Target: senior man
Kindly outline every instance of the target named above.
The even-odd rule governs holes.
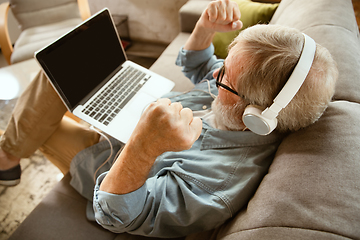
[[[240,27],[238,7],[227,0],[210,3],[202,15],[189,39],[179,54],[177,64],[183,67],[185,74],[197,85],[193,91],[158,101],[146,111],[130,141],[124,148],[120,156],[108,172],[104,173],[98,178],[93,199],[96,218],[101,225],[114,232],[127,232],[148,236],[170,237],[183,236],[193,232],[206,230],[218,226],[233,215],[245,205],[253,194],[269,166],[282,136],[281,132],[294,131],[307,126],[316,121],[324,111],[333,94],[337,75],[336,66],[327,50],[318,45],[311,69],[300,89],[288,105],[278,114],[278,131],[265,136],[260,136],[246,130],[242,117],[246,106],[256,105],[264,109],[272,104],[274,99],[286,83],[298,62],[304,46],[304,35],[297,30],[276,26],[256,26],[241,33],[230,46],[229,54],[224,62],[213,56],[212,38],[216,31],[227,31]],[[203,123],[202,130],[199,118],[193,117],[189,110],[182,107],[189,107],[196,116],[201,116]],[[216,95],[216,86],[219,87],[217,98],[213,101],[211,92]],[[203,111],[203,106],[211,105],[211,111]]]
[[[80,138],[86,139],[91,138],[91,142],[79,141],[79,134],[73,129],[67,129],[58,124],[48,140],[42,146],[43,151],[57,153],[69,165],[73,156],[80,150],[71,163],[72,185],[85,197],[92,200],[96,221],[104,227],[115,232],[127,232],[144,236],[175,237],[215,228],[223,223],[246,205],[266,173],[281,140],[286,132],[298,130],[315,122],[323,113],[332,97],[337,76],[336,65],[326,49],[317,44],[311,68],[303,84],[287,106],[278,113],[277,120],[277,129],[263,137],[248,130],[244,123],[242,116],[247,106],[254,105],[262,110],[272,105],[274,99],[285,85],[301,58],[305,42],[305,36],[297,30],[278,26],[268,26],[260,25],[244,30],[229,47],[229,56],[224,60],[216,59],[211,41],[216,31],[231,31],[241,28],[240,13],[236,3],[225,0],[218,0],[210,3],[199,19],[192,34],[179,54],[176,63],[183,67],[183,71],[196,85],[192,91],[185,93],[172,93],[152,104],[146,109],[136,128],[125,146],[111,138],[112,149],[121,154],[113,158],[116,162],[106,161],[110,151],[106,141],[98,142],[98,136],[85,130]],[[21,145],[14,141],[10,144],[11,137],[5,133],[1,147],[6,156],[13,156],[18,159],[22,156],[11,150],[11,145]],[[64,110],[58,110],[56,114],[59,123]],[[7,128],[12,129],[11,125],[20,120],[14,119]],[[62,136],[63,140],[51,141]],[[95,173],[97,179],[95,185],[93,179]],[[71,149],[70,153],[62,149]],[[82,147],[74,147],[77,143]]]

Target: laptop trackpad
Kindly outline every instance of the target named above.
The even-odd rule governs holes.
[[[124,111],[125,110],[135,117],[139,119],[144,111],[148,106],[151,102],[153,102],[157,100],[156,98],[150,95],[143,92],[139,92],[139,93],[135,95],[133,99],[124,107]]]

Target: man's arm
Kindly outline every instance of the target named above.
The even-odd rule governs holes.
[[[202,14],[195,27],[191,35],[186,43],[184,47],[185,50],[203,50],[209,47],[216,32],[225,32],[234,31],[242,28],[242,22],[239,20],[241,15],[237,3],[227,0],[219,0],[217,1],[210,2],[207,8]]]
[[[142,186],[145,182],[152,166],[157,157],[163,153],[169,151],[179,151],[189,149],[199,136],[202,128],[202,121],[198,118],[194,118],[191,110],[187,108],[183,108],[180,103],[173,103],[168,99],[159,99],[156,103],[152,103],[145,111],[124,149],[104,179],[100,186],[99,190],[115,194],[125,194],[136,190]]]
[[[194,118],[190,109],[183,109],[180,103],[172,103],[167,99],[162,99],[150,106],[144,113],[137,126],[125,147],[113,166],[101,184],[100,189],[102,191],[117,194],[125,194],[134,191],[143,185],[154,162],[158,156],[167,151],[179,151],[189,149],[199,136],[201,132],[202,121],[198,118]],[[213,37],[216,31],[233,31],[241,28],[242,24],[240,20],[240,12],[236,3],[228,0],[219,0],[210,3],[201,16],[195,27],[194,31],[185,45],[185,50],[202,50],[210,46]]]

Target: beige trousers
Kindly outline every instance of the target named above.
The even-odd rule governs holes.
[[[89,129],[64,115],[67,110],[63,103],[41,70],[18,100],[8,125],[0,141],[0,145],[2,149],[11,154],[20,158],[24,158],[28,157],[38,149],[40,149],[48,159],[52,162],[64,173],[68,172],[72,158],[80,151],[98,142],[100,137],[96,132]]]

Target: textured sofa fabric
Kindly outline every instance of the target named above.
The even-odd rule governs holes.
[[[322,118],[312,126],[292,134],[285,138],[279,148],[270,169],[247,208],[240,213],[237,217],[221,229],[219,236],[225,239],[250,239],[254,237],[261,239],[291,239],[360,239],[360,127],[359,123],[360,115],[360,42],[358,29],[354,15],[351,1],[337,0],[318,1],[304,0],[283,0],[272,19],[270,24],[279,24],[297,28],[312,37],[319,43],[328,48],[337,62],[339,70],[339,79],[336,89],[335,98]]]
[[[339,73],[339,80],[337,83],[335,97],[336,100],[346,100],[360,103],[360,86],[359,82],[360,70],[359,66],[360,62],[359,54],[360,52],[359,33],[357,24],[353,12],[352,2],[348,0],[311,1],[307,0],[300,1],[294,0],[286,0],[285,4],[281,4],[275,13],[270,23],[283,25],[293,27],[298,29],[313,37],[315,41],[329,49],[338,64]]]
[[[80,18],[77,0],[54,0],[50,1],[36,0],[10,0],[11,9],[20,25],[21,29],[22,30],[43,25],[45,21],[45,23],[50,24],[59,22],[68,19],[76,18]]]
[[[281,144],[268,172],[247,207],[222,226],[215,230],[186,237],[186,240],[217,239],[225,240],[242,239],[360,239],[360,100],[360,44],[359,33],[352,7],[351,0],[282,0],[270,23],[299,28],[330,50],[338,64],[339,70],[339,79],[334,100],[319,121],[307,128],[288,135]],[[86,203],[69,185],[69,176],[66,176],[21,225],[10,239],[113,239],[122,240],[147,238],[123,234],[117,235],[103,230],[98,226],[87,221],[84,215]],[[203,1],[190,1],[180,10],[180,18],[183,32],[178,35],[150,69],[176,81],[175,91],[186,91],[194,86],[182,75],[180,68],[174,65],[178,50],[186,41],[194,24],[189,18],[195,21],[206,5]]]
[[[29,240],[38,240],[63,239],[69,240],[102,239],[115,239],[115,234],[108,231],[99,226],[97,223],[88,221],[85,214],[87,204],[87,200],[80,195],[70,185],[70,174],[67,174],[51,191],[31,213],[9,239],[18,240],[24,239]]]

